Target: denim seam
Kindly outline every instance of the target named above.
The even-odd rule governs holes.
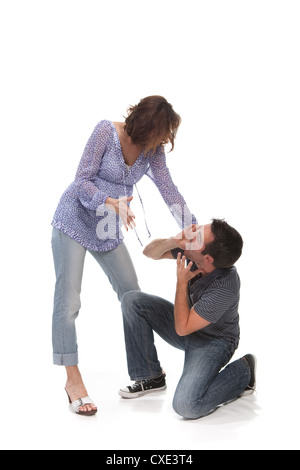
[[[65,277],[66,267],[65,262],[65,258],[63,255],[63,244],[62,235],[60,231],[60,255],[62,258],[62,289],[60,293],[60,294],[63,299],[62,292],[65,291],[65,285],[66,281]],[[61,307],[60,320],[60,329],[62,333],[62,339],[61,337],[62,342],[61,347],[62,345],[61,359],[63,365],[63,357],[65,349],[65,333],[63,323],[63,313],[65,310],[65,305],[63,304],[63,300],[61,300],[60,303]]]
[[[148,343],[149,345],[148,341],[147,334],[145,334],[146,329],[145,327],[145,323],[144,325],[144,335],[146,339],[146,343],[145,347],[147,358],[148,368],[150,372],[151,378],[153,375],[153,373],[151,365],[149,360],[148,347]],[[147,321],[144,318],[145,322]]]
[[[60,351],[56,354],[60,356],[61,365],[64,365],[64,356],[66,355],[65,350],[65,337],[64,318],[64,314],[66,307],[63,301],[63,291],[65,291],[66,278],[65,274],[66,270],[66,264],[65,258],[63,255],[63,232],[59,231],[58,235],[59,243],[58,241],[59,251],[59,256],[62,261],[59,272],[57,278],[61,277],[61,287],[59,290],[58,304],[60,313],[59,314],[59,329],[61,333],[61,337],[59,342],[60,344]],[[78,351],[75,352],[70,354],[77,354]]]

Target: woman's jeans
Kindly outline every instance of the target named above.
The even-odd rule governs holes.
[[[56,276],[56,282],[54,300],[53,325],[53,357],[55,365],[73,366],[78,364],[78,352],[75,322],[81,306],[80,297],[85,255],[87,250],[81,245],[58,229],[54,228],[52,234],[52,246]],[[122,242],[116,249],[106,252],[96,252],[88,250],[96,260],[104,271],[120,301],[126,292],[140,289],[138,283],[136,273],[132,261],[125,245]]]
[[[250,370],[242,359],[233,362],[225,368],[233,355],[235,348],[230,341],[220,338],[213,338],[200,331],[184,337],[179,336],[176,332],[174,321],[174,305],[161,298],[138,291],[125,294],[122,300],[122,305],[128,365],[128,369],[131,380],[138,381],[159,377],[163,372],[158,358],[153,335],[153,330],[172,346],[185,351],[185,360],[183,372],[174,396],[173,407],[176,412],[186,418],[195,419],[206,415],[213,411],[220,405],[238,398],[250,383]]]

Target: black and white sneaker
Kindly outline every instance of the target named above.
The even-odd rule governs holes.
[[[251,376],[249,384],[245,390],[240,396],[241,397],[252,395],[255,392],[256,388],[256,379],[257,363],[257,359],[254,355],[250,354],[248,354],[243,357],[248,362],[251,374]]]
[[[166,377],[165,373],[158,377],[158,378],[140,381],[135,382],[132,386],[125,387],[119,391],[119,395],[124,398],[137,398],[144,395],[149,393],[161,391],[167,388],[165,377]]]

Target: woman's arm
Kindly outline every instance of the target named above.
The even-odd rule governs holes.
[[[166,164],[166,157],[164,149],[160,147],[156,154],[150,158],[150,166],[146,174],[156,185],[160,193],[175,219],[181,229],[197,223],[195,216],[190,211],[183,197],[174,183],[169,170]]]
[[[108,140],[111,134],[112,130],[109,122],[105,121],[101,121],[95,128],[86,146],[76,174],[75,183],[78,189],[78,195],[80,200],[84,207],[91,210],[96,210],[105,203],[107,208],[114,211],[121,217],[127,231],[129,226],[133,229],[135,225],[134,221],[135,217],[128,205],[132,198],[124,197],[117,199],[111,197],[105,192],[100,190],[94,183],[93,179],[98,173],[101,165],[101,161],[105,152]]]
[[[101,121],[95,128],[87,143],[76,173],[75,181],[78,191],[78,195],[81,202],[86,209],[97,210],[100,204],[104,204],[109,195],[102,191],[94,184],[93,179],[99,171],[101,163],[101,161],[106,149],[107,142],[111,133],[111,128],[107,121]]]

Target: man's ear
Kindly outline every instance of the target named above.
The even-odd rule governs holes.
[[[204,256],[204,260],[207,265],[213,265],[214,261],[214,258],[211,256],[207,254],[205,255]]]

